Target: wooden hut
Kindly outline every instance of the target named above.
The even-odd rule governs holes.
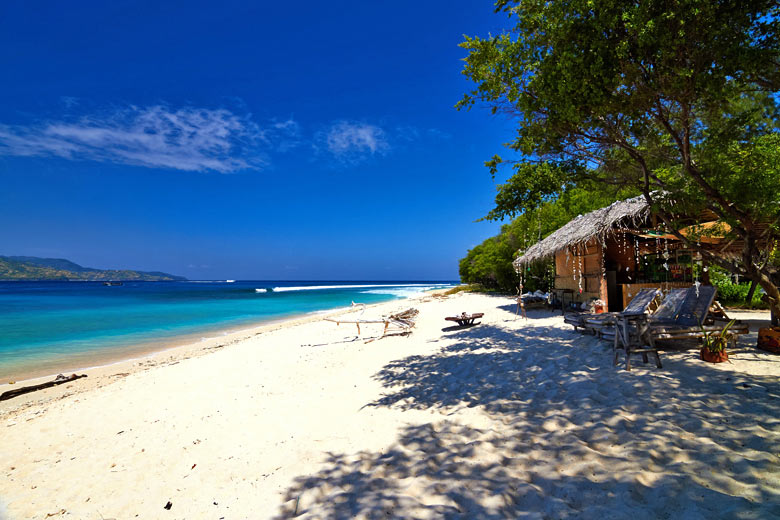
[[[564,304],[601,299],[608,310],[621,310],[641,288],[656,287],[666,290],[676,287],[689,287],[699,279],[703,283],[710,283],[705,267],[695,251],[686,250],[683,243],[671,235],[655,230],[648,205],[642,196],[625,200],[577,217],[544,239],[529,248],[514,261],[515,270],[522,272],[530,263],[551,257],[555,258],[555,275],[554,291]],[[701,217],[691,221],[713,225],[714,215]],[[723,246],[716,237],[710,239],[713,247]],[[726,247],[733,248],[730,242]]]

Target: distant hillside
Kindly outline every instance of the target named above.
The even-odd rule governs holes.
[[[102,281],[113,280],[131,281],[129,280],[144,281],[184,280],[186,278],[160,272],[148,272],[128,270],[102,270],[84,267],[65,259],[56,259],[20,256],[0,256],[0,281],[27,280],[85,280]]]

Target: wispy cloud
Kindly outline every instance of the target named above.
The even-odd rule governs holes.
[[[263,130],[246,115],[238,115],[226,109],[210,109],[187,107],[173,110],[162,104],[144,108],[133,106],[96,115],[85,116],[71,121],[49,121],[29,126],[0,124],[0,155],[31,156],[48,156],[190,171],[213,171],[225,173],[250,168],[259,168],[265,164],[258,146],[271,147],[297,140],[299,129],[293,120],[272,124]]]
[[[285,152],[302,144],[302,134],[300,126],[295,120],[289,118],[283,121],[273,120],[264,133],[266,142],[272,145],[275,151],[281,152]]]
[[[324,131],[319,133],[315,139],[315,147],[319,148],[323,147],[336,158],[348,162],[359,162],[371,156],[385,154],[390,148],[385,132],[381,127],[365,123],[345,121],[339,121],[334,123]]]

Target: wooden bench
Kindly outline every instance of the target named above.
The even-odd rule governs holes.
[[[470,326],[475,324],[474,322],[475,320],[483,317],[484,313],[480,313],[468,314],[464,312],[461,315],[452,317],[446,317],[445,320],[457,322],[461,326]]]

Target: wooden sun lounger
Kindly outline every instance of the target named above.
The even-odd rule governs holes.
[[[605,328],[615,325],[618,316],[625,313],[630,314],[645,314],[660,294],[660,290],[653,288],[646,288],[640,290],[636,295],[629,303],[621,313],[613,312],[587,315],[583,320],[584,328],[591,330],[596,335],[601,336]]]
[[[614,364],[617,364],[620,350],[624,350],[626,357],[626,371],[631,369],[631,354],[641,354],[644,362],[648,363],[648,354],[653,354],[658,368],[662,368],[657,346],[655,342],[658,331],[672,331],[679,333],[691,334],[698,330],[698,338],[703,335],[701,328],[715,297],[716,288],[712,286],[690,287],[685,291],[685,295],[678,307],[674,319],[670,319],[666,315],[654,316],[652,321],[645,316],[621,316],[617,324],[614,345]],[[669,309],[676,303],[672,301]]]
[[[648,318],[649,322],[654,323],[664,323],[674,321],[678,314],[680,308],[688,290],[687,288],[678,288],[670,291],[664,296],[659,305]],[[618,313],[611,325],[607,325],[599,331],[599,338],[614,342],[616,333],[618,319],[622,315],[626,315],[626,310],[622,313]],[[646,313],[646,311],[638,313],[639,309],[631,309],[631,311],[637,310],[637,312],[627,312],[633,316],[640,316]]]
[[[644,362],[648,362],[648,354],[654,354],[657,366],[662,368],[656,341],[663,340],[702,339],[706,334],[722,332],[725,326],[705,325],[709,310],[713,304],[717,290],[712,285],[687,288],[685,296],[679,306],[676,316],[672,319],[661,317],[652,317],[624,316],[619,321],[614,343],[615,356],[613,364],[617,364],[619,351],[624,350],[626,354],[626,369],[630,371],[630,355],[642,353]],[[748,333],[748,326],[740,322],[733,325],[727,333],[734,346],[738,335]]]
[[[582,312],[577,313],[575,312],[572,312],[564,314],[564,321],[565,323],[573,326],[575,331],[581,328],[583,333],[586,329],[584,323],[585,318],[592,315],[590,313]]]
[[[483,317],[484,313],[480,313],[468,314],[465,312],[458,316],[449,317],[445,317],[445,320],[457,322],[462,327],[473,325],[475,320]]]
[[[705,325],[698,329],[690,328],[692,329],[678,328],[652,327],[650,331],[654,340],[672,340],[695,339],[701,339],[705,333],[718,334],[723,331],[725,325]],[[747,324],[739,322],[735,322],[728,330],[727,334],[729,340],[732,344],[735,348],[739,335],[749,334],[749,328]]]
[[[587,331],[600,336],[603,330],[607,327],[614,326],[616,318],[620,313],[614,312],[606,313],[572,313],[564,315],[564,322],[573,326],[576,332],[580,327],[584,332]],[[660,291],[654,288],[646,288],[640,290],[622,312],[639,312],[644,313],[655,300]]]

